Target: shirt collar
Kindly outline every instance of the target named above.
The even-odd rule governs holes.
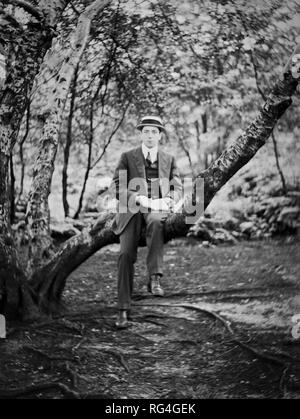
[[[146,159],[148,155],[148,151],[150,153],[150,157],[152,164],[157,158],[158,150],[158,146],[151,148],[151,149],[146,146],[143,143],[142,145],[142,151],[145,158]]]

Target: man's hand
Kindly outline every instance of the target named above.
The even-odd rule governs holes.
[[[147,198],[147,197],[142,195],[138,195],[136,198],[136,204],[143,206],[145,208],[150,208],[151,206],[151,199]]]
[[[163,212],[167,212],[169,211],[169,207],[167,203],[166,203],[164,199],[152,199],[151,202],[151,209],[154,211]]]
[[[166,198],[163,198],[164,203],[168,206],[168,210],[169,212],[173,212],[174,208],[174,201],[173,199],[169,197],[164,197]]]
[[[138,195],[136,198],[136,204],[140,205],[145,208],[149,208],[154,211],[161,212],[172,212],[174,204],[174,202],[171,198],[167,197],[160,199],[152,199],[142,195]]]

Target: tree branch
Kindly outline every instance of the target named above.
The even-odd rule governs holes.
[[[279,159],[279,155],[277,143],[274,133],[273,131],[271,135],[274,151],[276,164],[279,175],[281,179],[282,187],[284,194],[288,193],[287,192],[287,188],[285,178],[282,170],[280,164]]]
[[[49,194],[58,144],[58,129],[62,119],[63,111],[67,98],[68,93],[74,74],[76,68],[81,59],[90,35],[90,30],[93,20],[112,0],[94,0],[79,17],[76,28],[72,31],[70,43],[70,47],[65,55],[60,56],[60,52],[56,52],[58,61],[62,61],[62,65],[56,81],[56,85],[47,98],[47,102],[41,108],[41,114],[45,119],[43,126],[43,133],[39,141],[39,148],[34,167],[32,183],[29,195],[29,199],[26,218],[27,224],[27,230],[30,238],[29,247],[28,270],[30,270],[42,263],[43,259],[49,258],[52,250],[49,224],[50,216],[48,201]]]
[[[206,308],[199,306],[201,305],[189,304],[179,304],[157,303],[143,303],[139,304],[135,303],[134,306],[150,306],[173,307],[179,307],[192,310],[198,311],[206,314],[221,322],[232,337],[232,341],[238,345],[242,348],[252,353],[256,358],[261,359],[270,363],[277,365],[286,367],[287,365],[285,362],[278,358],[263,352],[262,352],[243,342],[237,338],[230,324],[231,323],[219,314]]]
[[[72,1],[70,2],[70,6],[77,16],[81,15],[79,14],[81,13],[77,10]]]
[[[128,103],[125,107],[122,115],[119,121],[116,126],[111,133],[108,139],[108,140],[104,146],[102,151],[100,155],[97,157],[96,161],[92,164],[91,169],[93,169],[98,163],[102,158],[106,151],[106,150],[110,143],[113,137],[120,127],[124,119],[128,108],[130,104],[130,102],[128,102]]]
[[[247,163],[266,142],[278,120],[292,103],[291,96],[295,93],[299,80],[292,77],[289,71],[273,88],[268,97],[266,102],[256,118],[239,138],[225,150],[217,160],[206,170],[197,175],[204,179],[204,207],[206,208],[220,188],[242,167]],[[41,297],[47,305],[47,299],[59,300],[69,274],[94,253],[105,246],[118,242],[118,238],[111,230],[114,214],[110,212],[102,212],[93,226],[83,230],[81,234],[73,237],[66,242],[52,260],[41,268],[36,270],[31,278],[30,283],[34,289]],[[165,242],[175,237],[185,236],[191,226],[186,223],[186,213],[180,214],[171,214],[165,222]],[[144,244],[143,238],[139,244]]]
[[[250,56],[254,71],[255,75],[255,78],[257,89],[263,100],[266,100],[266,96],[262,90],[259,84],[259,80],[258,73],[257,65],[255,61],[253,51],[251,50],[249,54]]]
[[[1,9],[0,13],[9,24],[11,24],[11,26],[17,29],[22,29],[22,27],[18,21],[10,14],[5,12],[2,10]],[[0,28],[3,23],[1,21],[0,23]]]
[[[70,389],[69,387],[62,383],[57,381],[49,382],[30,385],[26,387],[11,389],[4,389],[0,388],[0,397],[8,399],[13,399],[34,393],[56,389],[63,393],[66,398],[73,399],[80,399],[81,395],[77,392]]]
[[[240,169],[248,162],[265,143],[271,134],[278,120],[280,119],[292,102],[291,96],[295,93],[300,78],[295,79],[289,69],[273,88],[268,96],[266,101],[256,118],[246,129],[221,155],[208,169],[198,175],[200,178],[204,178],[205,190],[205,208],[218,190]]]
[[[16,7],[23,8],[26,12],[34,17],[39,21],[43,21],[44,19],[44,17],[42,13],[31,4],[25,1],[21,0],[8,0],[8,4],[9,3],[16,6]]]
[[[283,192],[284,192],[285,195],[287,191],[285,178],[279,162],[279,156],[277,144],[275,136],[273,131],[271,135],[274,151],[275,156],[276,164],[280,178],[281,178]],[[250,57],[253,65],[254,70],[257,89],[263,100],[266,101],[266,96],[261,88],[259,83],[259,79],[257,65],[255,61],[253,52],[251,49],[250,53]]]

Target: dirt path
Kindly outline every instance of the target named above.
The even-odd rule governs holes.
[[[65,294],[67,312],[59,318],[30,326],[10,325],[9,339],[0,341],[0,386],[3,390],[28,387],[28,394],[21,397],[39,397],[60,398],[64,397],[161,398],[281,398],[300,398],[300,341],[292,338],[292,315],[300,313],[299,242],[281,243],[276,241],[243,243],[237,246],[220,246],[213,248],[203,248],[196,242],[177,240],[166,245],[165,298],[153,298],[146,292],[145,249],[140,249],[136,272],[134,303],[130,328],[119,332],[114,327],[116,312],[116,267],[118,246],[114,245],[97,253],[71,275]]]

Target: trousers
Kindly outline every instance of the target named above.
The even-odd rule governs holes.
[[[130,309],[133,289],[134,265],[137,259],[137,253],[141,230],[144,222],[146,223],[146,242],[148,250],[147,259],[146,263],[149,276],[156,274],[163,275],[163,251],[164,241],[163,226],[166,215],[163,213],[145,213],[137,212],[132,218],[124,230],[120,235],[120,252],[118,260],[118,307],[121,311]]]

